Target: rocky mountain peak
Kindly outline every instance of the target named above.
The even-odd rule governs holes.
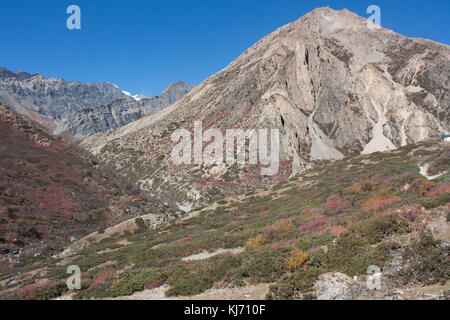
[[[280,178],[302,171],[314,160],[343,158],[351,154],[367,153],[389,150],[447,132],[450,127],[449,97],[450,51],[447,45],[416,39],[410,39],[389,30],[369,28],[366,19],[346,10],[337,11],[329,8],[319,8],[296,21],[280,28],[260,40],[224,69],[210,77],[184,97],[169,107],[118,130],[86,139],[84,144],[108,162],[132,176],[145,189],[179,197],[181,201],[197,203],[213,194],[241,191],[260,183],[268,183],[267,178],[257,176],[251,168],[238,168],[231,166],[215,166],[202,174],[221,182],[209,183],[195,179],[196,168],[170,168],[171,134],[177,127],[192,128],[195,121],[203,121],[203,128],[229,129],[234,128],[276,128],[280,130]],[[161,178],[165,181],[163,188],[157,183]],[[151,155],[147,150],[155,150]],[[163,158],[160,162],[151,161]]]
[[[194,88],[196,86],[188,84],[182,81],[179,81],[174,83],[169,84],[167,88],[161,93],[159,97],[166,99],[167,99],[168,104],[170,104],[174,102],[186,94]]]

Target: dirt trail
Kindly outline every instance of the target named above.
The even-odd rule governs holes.
[[[429,180],[434,180],[447,173],[447,171],[441,173],[433,176],[429,176],[427,173],[429,165],[427,162],[426,164],[420,165],[420,164],[418,165],[420,170],[420,174]]]
[[[264,300],[269,290],[269,284],[259,284],[235,288],[213,289],[208,290],[201,294],[189,297],[185,296],[171,297],[166,297],[165,293],[169,286],[165,285],[154,289],[137,292],[130,296],[119,297],[114,300]]]
[[[208,259],[217,255],[224,254],[231,254],[235,255],[240,253],[243,252],[244,248],[240,247],[236,247],[238,248],[228,249],[220,249],[216,250],[213,252],[204,252],[186,257],[182,258],[182,261],[186,261],[187,262],[192,261],[203,260]]]

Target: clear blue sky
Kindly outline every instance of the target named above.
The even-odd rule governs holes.
[[[318,0],[206,0],[202,1],[190,0],[43,0],[0,0],[0,65],[15,71],[21,70],[46,76],[87,82],[109,81],[134,94],[141,93],[149,96],[159,94],[168,83],[180,80],[196,84],[225,67],[245,50],[270,32],[298,18],[317,7],[329,6],[335,9],[347,8],[363,16],[367,16],[366,9],[371,3],[381,6],[383,26],[410,37],[422,37],[449,44],[450,40],[449,24],[450,0],[389,0],[385,1],[345,0],[324,1]],[[82,16],[82,30],[71,31],[66,28],[66,8],[72,4],[80,5]]]

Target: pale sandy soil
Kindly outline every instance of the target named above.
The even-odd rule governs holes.
[[[115,300],[264,300],[269,289],[270,284],[258,284],[239,288],[211,289],[201,294],[190,297],[181,296],[177,297],[166,297],[165,292],[169,287],[165,285],[155,289],[147,290],[136,293],[130,296],[116,298]]]
[[[219,249],[213,252],[204,252],[186,257],[182,258],[182,261],[187,261],[185,262],[191,261],[204,260],[212,257],[217,255],[229,253],[234,255],[237,254],[241,253],[244,249],[241,247],[236,247],[238,248],[228,249]]]
[[[315,111],[308,117],[308,126],[311,139],[311,145],[312,143],[310,154],[312,160],[321,159],[340,159],[344,157],[343,154],[336,149],[331,147],[334,143],[322,132],[314,121],[313,122]]]
[[[439,174],[433,176],[429,176],[427,173],[427,172],[429,165],[430,164],[422,164],[424,165],[419,165],[420,173],[423,176],[429,180],[434,180],[438,178],[446,173],[446,171]]]
[[[377,123],[374,123],[372,134],[372,139],[364,148],[361,154],[368,154],[380,151],[384,151],[396,149],[395,145],[387,138],[384,136],[383,129],[387,121],[386,117],[381,107],[372,101],[372,104],[378,115],[378,119]]]

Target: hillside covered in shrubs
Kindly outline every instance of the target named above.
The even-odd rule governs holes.
[[[106,230],[104,236],[95,235],[83,246],[66,255],[32,261],[26,265],[0,275],[0,296],[21,299],[55,298],[62,295],[76,299],[109,298],[129,296],[138,292],[151,293],[158,288],[168,297],[185,297],[230,288],[243,288],[257,284],[266,284],[265,299],[312,299],[329,297],[327,286],[344,284],[349,298],[389,299],[422,298],[428,292],[433,292],[433,297],[448,296],[449,264],[448,257],[450,206],[450,146],[446,142],[430,140],[414,145],[409,145],[390,152],[348,157],[335,161],[316,161],[305,171],[279,184],[251,191],[242,196],[226,198],[192,212],[164,227],[150,229],[142,219],[136,219],[134,229]],[[78,265],[82,271],[82,289],[69,292],[65,285],[68,265]],[[380,290],[370,290],[366,284],[368,266],[379,266],[383,276]]]
[[[58,253],[71,242],[93,232],[146,213],[157,213],[162,203],[157,201],[151,201],[137,188],[86,152],[78,148],[62,137],[56,137],[35,122],[0,104],[0,274],[10,271],[19,266],[26,265],[35,258],[46,259]]]

